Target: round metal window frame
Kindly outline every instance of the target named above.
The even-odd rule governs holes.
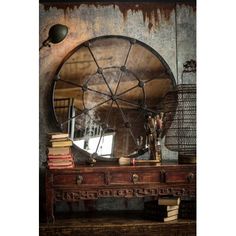
[[[81,48],[84,47],[88,47],[88,49],[91,42],[91,45],[94,41],[99,40],[111,38],[118,38],[123,39],[129,41],[131,45],[134,44],[138,44],[143,47],[150,51],[153,55],[159,59],[165,69],[166,74],[168,74],[173,86],[173,89],[176,85],[176,81],[172,72],[169,66],[162,56],[150,46],[139,40],[130,37],[118,35],[104,35],[106,36],[101,36],[90,39],[86,41],[85,41],[77,46],[66,55],[60,64],[56,71],[53,82],[52,87],[52,93],[51,100],[53,108],[53,113],[54,119],[57,123],[58,127],[62,130],[61,124],[58,120],[53,104],[54,104],[54,92],[58,79],[58,75],[62,67],[67,60],[77,51]],[[136,77],[137,77],[131,70],[130,72]],[[128,58],[129,53],[126,57]],[[145,97],[145,92],[144,95]]]

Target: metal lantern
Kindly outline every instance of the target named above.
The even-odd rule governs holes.
[[[164,130],[166,130],[165,145],[169,150],[178,152],[178,157],[179,163],[196,163],[196,84],[180,84],[175,87],[175,89],[167,93],[164,100]],[[191,72],[189,68],[187,72]]]

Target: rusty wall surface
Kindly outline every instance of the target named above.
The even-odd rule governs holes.
[[[129,4],[121,3],[111,4],[107,3],[85,4],[48,4],[44,3],[39,5],[39,15],[40,19],[39,32],[39,47],[47,37],[48,31],[52,25],[59,23],[69,26],[69,34],[63,42],[40,50],[40,70],[39,74],[40,94],[39,103],[40,135],[39,139],[40,143],[39,152],[40,164],[46,160],[46,156],[47,132],[53,131],[57,128],[52,115],[51,92],[51,87],[55,72],[65,56],[74,48],[78,45],[92,38],[105,35],[122,35],[137,39],[150,46],[160,54],[169,66],[177,82],[179,82],[181,76],[183,63],[187,60],[196,59],[196,10],[194,4],[156,3],[147,3]],[[168,151],[165,147],[164,151],[164,156],[171,159],[177,158],[176,153]],[[185,80],[195,82],[195,76],[191,76]]]
[[[196,60],[196,13],[195,8],[189,5],[181,4],[176,6],[176,10],[177,30],[176,29],[177,35],[177,44],[178,66],[178,83],[195,83],[196,81],[196,77],[195,73],[192,73],[185,75],[182,78],[181,76],[183,69],[183,63],[188,60],[192,59]]]

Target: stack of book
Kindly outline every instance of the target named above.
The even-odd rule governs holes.
[[[74,161],[73,156],[71,151],[72,141],[67,137],[69,137],[67,133],[52,133],[54,134],[49,134],[49,142],[47,160],[47,165],[49,169],[58,169],[73,168],[74,166]]]
[[[144,205],[144,210],[146,217],[157,220],[162,222],[166,222],[179,219],[178,218],[179,208],[180,202],[180,198],[176,197],[162,197],[157,200],[159,201],[153,201],[145,202]]]

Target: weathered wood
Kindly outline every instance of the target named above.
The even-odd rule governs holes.
[[[120,166],[108,163],[110,164],[97,164],[93,167],[84,166],[82,165],[72,169],[58,170],[47,170],[46,179],[46,206],[47,220],[48,222],[54,219],[53,207],[55,202],[62,201],[73,202],[83,200],[92,200],[105,197],[119,197],[130,198],[165,195],[171,195],[183,197],[195,197],[196,193],[196,165],[177,165],[169,164],[142,166]],[[189,176],[191,176],[191,182],[189,177]]]
[[[111,236],[125,235],[129,236],[138,235],[145,235],[149,236],[153,235],[164,236],[196,236],[196,222],[192,220],[178,220],[170,222],[163,223],[152,220],[146,219],[141,212],[119,213],[112,212],[108,213],[86,213],[75,216],[65,219],[58,217],[54,224],[40,224],[40,236],[78,236],[76,235],[82,236],[95,235],[102,236],[107,235],[105,236],[113,235]]]

